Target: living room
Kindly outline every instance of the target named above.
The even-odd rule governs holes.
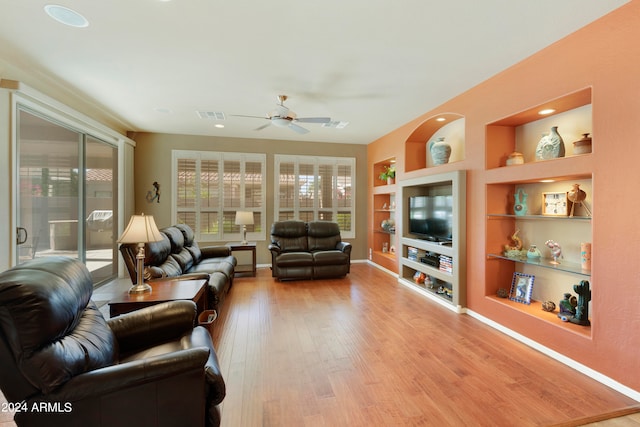
[[[253,229],[249,236],[257,241],[257,263],[264,268],[272,262],[267,248],[269,227],[275,219],[276,177],[273,166],[278,155],[353,158],[357,166],[353,204],[358,208],[354,231],[352,259],[383,270],[402,279],[406,274],[400,234],[391,242],[398,256],[371,257],[369,250],[379,251],[373,229],[377,227],[375,211],[380,209],[374,196],[385,191],[401,195],[395,202],[402,204],[407,185],[459,171],[466,171],[465,252],[460,259],[466,270],[466,299],[462,312],[517,339],[637,401],[640,393],[640,368],[636,350],[640,345],[637,323],[638,275],[632,250],[640,239],[632,213],[639,207],[628,186],[637,181],[636,140],[640,132],[636,119],[640,111],[637,94],[640,65],[638,48],[640,5],[632,1],[468,90],[442,100],[417,116],[410,116],[384,136],[361,143],[332,144],[300,140],[241,138],[136,130],[120,140],[127,153],[125,183],[120,185],[123,203],[118,225],[121,230],[131,214],[142,212],[153,216],[160,227],[170,226],[175,218],[172,155],[173,150],[245,153],[264,153],[266,160],[263,230]],[[496,248],[509,243],[513,223],[503,224],[494,205],[507,205],[511,214],[515,186],[524,186],[530,194],[530,208],[541,191],[530,185],[541,177],[559,179],[561,186],[547,191],[562,192],[577,180],[589,182],[587,199],[592,215],[579,211],[579,216],[590,217],[586,226],[594,255],[588,278],[592,286],[589,327],[552,321],[496,298],[497,289],[510,286],[513,267],[490,258]],[[537,164],[529,160],[523,165],[504,169],[504,147],[490,139],[502,128],[514,128],[534,120],[522,119],[516,116],[558,100],[571,104],[569,110],[588,109],[594,150],[583,157],[571,154],[571,143],[581,135],[564,134],[569,153],[566,158]],[[434,132],[431,121],[446,113],[464,119],[464,140],[461,152],[446,165],[429,166],[425,146]],[[37,79],[20,69],[20,64],[2,64],[0,75],[4,81],[23,81],[37,90],[25,89],[28,96],[37,93],[57,99],[64,91],[47,78]],[[0,117],[2,128],[12,129],[12,94],[21,91],[4,86],[0,94]],[[110,118],[101,116],[98,109],[80,107],[77,99],[64,95],[58,99],[106,126]],[[395,160],[395,184],[382,191],[378,182],[379,166]],[[3,170],[12,170],[11,153],[13,137],[10,130],[0,137],[8,155],[1,160]],[[14,264],[14,248],[9,238],[0,248],[3,270]],[[12,191],[7,185],[1,194],[6,218],[13,218]],[[154,182],[161,183],[162,195],[161,203],[147,201]],[[5,236],[15,235],[11,221],[1,225]],[[544,285],[545,274],[536,273],[535,292]],[[573,275],[561,284],[569,291],[577,279]],[[404,207],[397,206],[396,222],[401,222]],[[588,101],[572,100],[585,92]],[[567,243],[564,257],[570,257],[572,248]],[[541,239],[563,239],[555,233]],[[115,126],[119,134],[132,130]],[[562,297],[554,294],[555,304]]]

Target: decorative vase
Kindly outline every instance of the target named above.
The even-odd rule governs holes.
[[[519,188],[514,195],[514,214],[517,216],[522,216],[526,215],[527,211],[527,200],[528,196],[521,187]]]
[[[429,151],[431,155],[432,159],[434,165],[440,165],[448,163],[451,153],[451,146],[444,141],[445,137],[440,137],[433,141],[429,142]]]
[[[584,133],[583,138],[577,141],[573,142],[574,148],[573,153],[577,155],[580,154],[584,154],[591,153],[592,149],[592,139],[589,133]]]
[[[508,166],[515,165],[520,165],[524,163],[524,158],[522,153],[513,151],[508,157],[506,161],[506,165]]]
[[[532,259],[538,259],[541,257],[541,253],[539,249],[538,250],[536,245],[531,245],[528,251],[527,252],[527,258]]]
[[[544,135],[540,140],[536,148],[536,160],[546,160],[565,156],[565,149],[564,142],[557,130],[558,126],[553,126],[549,135]]]

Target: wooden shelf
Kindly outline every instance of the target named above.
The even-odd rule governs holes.
[[[587,338],[591,338],[591,327],[587,326],[579,325],[568,322],[563,322],[557,315],[557,309],[553,312],[549,312],[542,310],[542,302],[533,300],[529,305],[520,303],[510,300],[507,298],[500,298],[494,295],[486,296],[486,298],[492,301],[536,319],[560,328],[568,332]]]

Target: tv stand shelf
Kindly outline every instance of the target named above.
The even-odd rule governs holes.
[[[454,171],[400,181],[398,200],[402,200],[402,217],[399,222],[400,248],[398,255],[400,262],[399,282],[413,289],[440,304],[458,313],[463,312],[466,305],[466,267],[465,262],[466,222],[466,171]],[[440,242],[423,239],[411,234],[409,227],[409,199],[413,197],[426,196],[443,196],[451,196],[452,205],[447,214],[451,216],[451,242]]]

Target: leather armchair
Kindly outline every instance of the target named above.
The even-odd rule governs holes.
[[[313,279],[346,276],[350,271],[350,264],[351,244],[341,240],[339,225],[335,222],[323,221],[312,221],[307,223],[297,220],[274,222],[271,228],[271,242],[268,247],[272,256],[272,276],[280,280],[293,279]]]
[[[29,261],[0,274],[0,387],[6,398],[18,409],[14,419],[18,426],[214,426],[220,423],[218,407],[225,395],[225,386],[211,339],[206,328],[195,326],[196,308],[192,301],[177,301],[160,304],[106,320],[91,299],[93,287],[90,274],[82,262],[64,257],[47,257]]]

